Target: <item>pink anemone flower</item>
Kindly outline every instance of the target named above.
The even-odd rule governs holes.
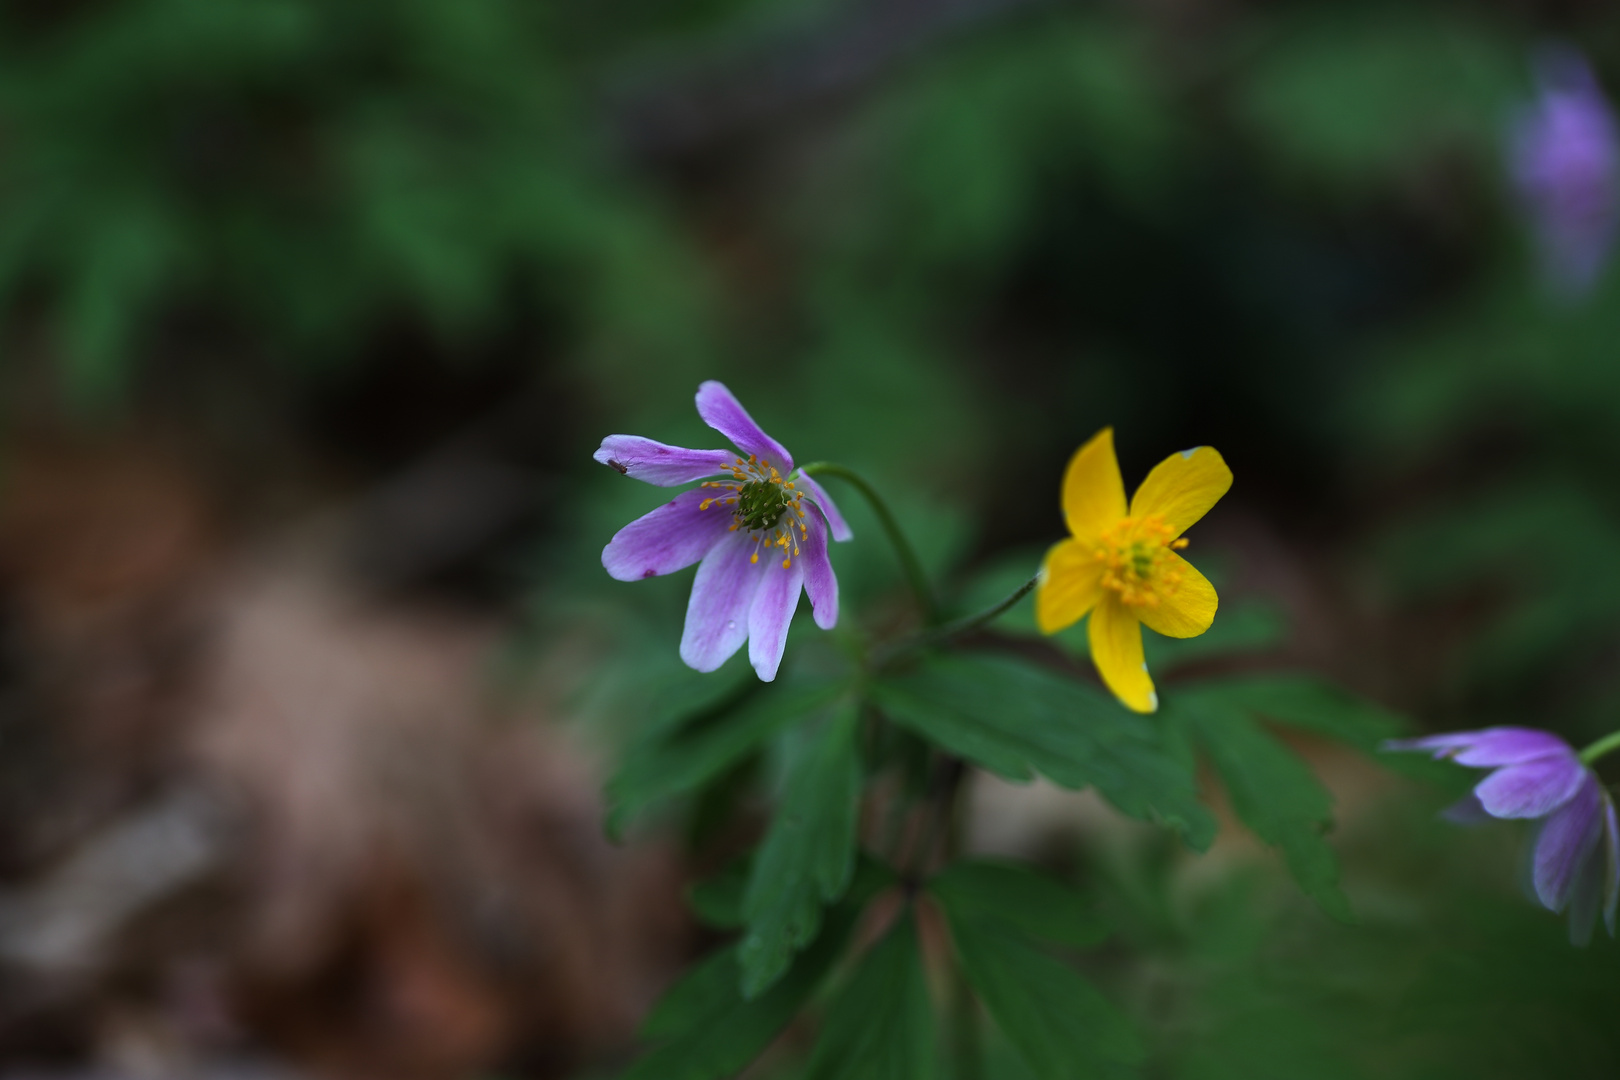
[[[731,441],[738,451],[678,448],[638,436],[614,435],[605,438],[593,458],[625,475],[665,488],[698,481],[704,482],[622,528],[603,549],[602,563],[611,576],[624,582],[669,574],[698,563],[680,646],[681,660],[700,673],[716,670],[748,641],[750,661],[762,681],[776,678],[801,590],[808,594],[817,626],[831,630],[838,618],[838,585],[828,554],[828,539],[847,541],[852,534],[835,504],[814,478],[797,471],[789,452],[760,428],[723,384],[706,380],[695,395],[700,418]]]

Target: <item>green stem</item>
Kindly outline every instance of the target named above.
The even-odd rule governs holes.
[[[1034,589],[1040,580],[1037,573],[1007,597],[990,607],[980,612],[954,620],[929,632],[927,636],[934,640],[943,640],[977,628],[993,621],[1014,606]]]
[[[955,1080],[984,1080],[983,1050],[980,1038],[980,1021],[973,991],[968,981],[959,956],[952,958],[950,988],[951,1045]],[[949,865],[959,857],[962,847],[966,785],[971,782],[971,775],[963,759],[953,757],[948,760],[947,787],[943,810],[945,818],[945,863]]]
[[[962,969],[960,960],[953,957],[949,992],[950,1028],[949,1039],[956,1080],[983,1080],[983,1053],[980,1035],[980,1023],[973,992]]]
[[[872,507],[897,555],[909,585],[915,596],[926,622],[931,625],[937,621],[938,609],[920,561],[884,500],[864,478],[847,467],[831,462],[815,462],[801,467],[800,471],[807,475],[836,476],[854,486]]]
[[[1586,765],[1590,765],[1598,759],[1620,748],[1620,731],[1616,731],[1596,741],[1580,751],[1579,756],[1581,762]]]
[[[904,655],[939,644],[951,638],[988,624],[1009,610],[1033,590],[1040,580],[1037,573],[1007,597],[990,607],[975,614],[965,616],[902,640],[879,653],[871,665],[874,670],[883,667]]]

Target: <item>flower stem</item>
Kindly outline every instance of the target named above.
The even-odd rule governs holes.
[[[1581,762],[1586,765],[1590,765],[1599,758],[1604,756],[1620,748],[1620,731],[1616,731],[1592,743],[1580,751],[1579,756]]]
[[[954,620],[929,632],[927,636],[933,640],[943,640],[977,628],[993,621],[1014,606],[1034,589],[1040,580],[1038,572],[1008,596],[994,605],[980,612]]]
[[[974,995],[959,960],[953,958],[949,990],[950,1042],[958,1080],[982,1080],[983,1074],[982,1052],[979,1028],[980,1021],[975,1005]]]
[[[935,645],[990,623],[1014,606],[1036,587],[1041,576],[1037,573],[1007,597],[990,607],[979,612],[924,631],[902,640],[879,652],[870,666],[874,669],[881,668],[905,654]]]
[[[882,497],[865,479],[851,469],[833,462],[815,462],[801,467],[800,471],[808,475],[836,476],[855,487],[871,506],[897,555],[909,585],[914,594],[926,622],[931,625],[937,621],[938,609],[920,561]]]

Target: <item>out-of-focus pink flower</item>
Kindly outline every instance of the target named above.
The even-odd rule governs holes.
[[[1608,261],[1620,219],[1620,138],[1611,106],[1585,58],[1571,46],[1545,46],[1535,57],[1536,96],[1514,116],[1509,133],[1509,168],[1527,216],[1547,283],[1557,294],[1574,300],[1590,292]]]
[[[1463,824],[1489,818],[1538,820],[1542,823],[1534,845],[1533,880],[1538,899],[1554,913],[1568,909],[1571,940],[1584,945],[1590,938],[1600,907],[1611,937],[1615,932],[1616,905],[1620,900],[1620,830],[1612,800],[1593,771],[1565,741],[1552,733],[1529,728],[1498,727],[1386,742],[1385,750],[1432,752],[1436,758],[1448,758],[1462,765],[1493,770],[1462,802],[1447,810],[1447,818]]]
[[[686,449],[631,435],[611,435],[603,441],[594,458],[628,476],[665,488],[717,476],[619,530],[602,552],[603,565],[614,579],[630,581],[672,573],[698,562],[680,648],[682,660],[701,673],[716,670],[747,641],[750,660],[762,681],[775,679],[801,591],[809,595],[816,625],[830,630],[838,619],[838,586],[828,554],[828,539],[849,540],[850,530],[830,497],[814,478],[797,471],[789,452],[761,429],[724,385],[710,380],[701,384],[695,400],[700,417],[742,451]]]

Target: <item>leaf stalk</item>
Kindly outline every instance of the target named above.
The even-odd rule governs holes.
[[[872,508],[896,553],[904,574],[926,623],[931,625],[938,621],[938,607],[919,558],[900,528],[897,520],[883,498],[867,480],[848,467],[832,462],[814,462],[801,467],[800,471],[806,475],[838,477],[856,488]]]

